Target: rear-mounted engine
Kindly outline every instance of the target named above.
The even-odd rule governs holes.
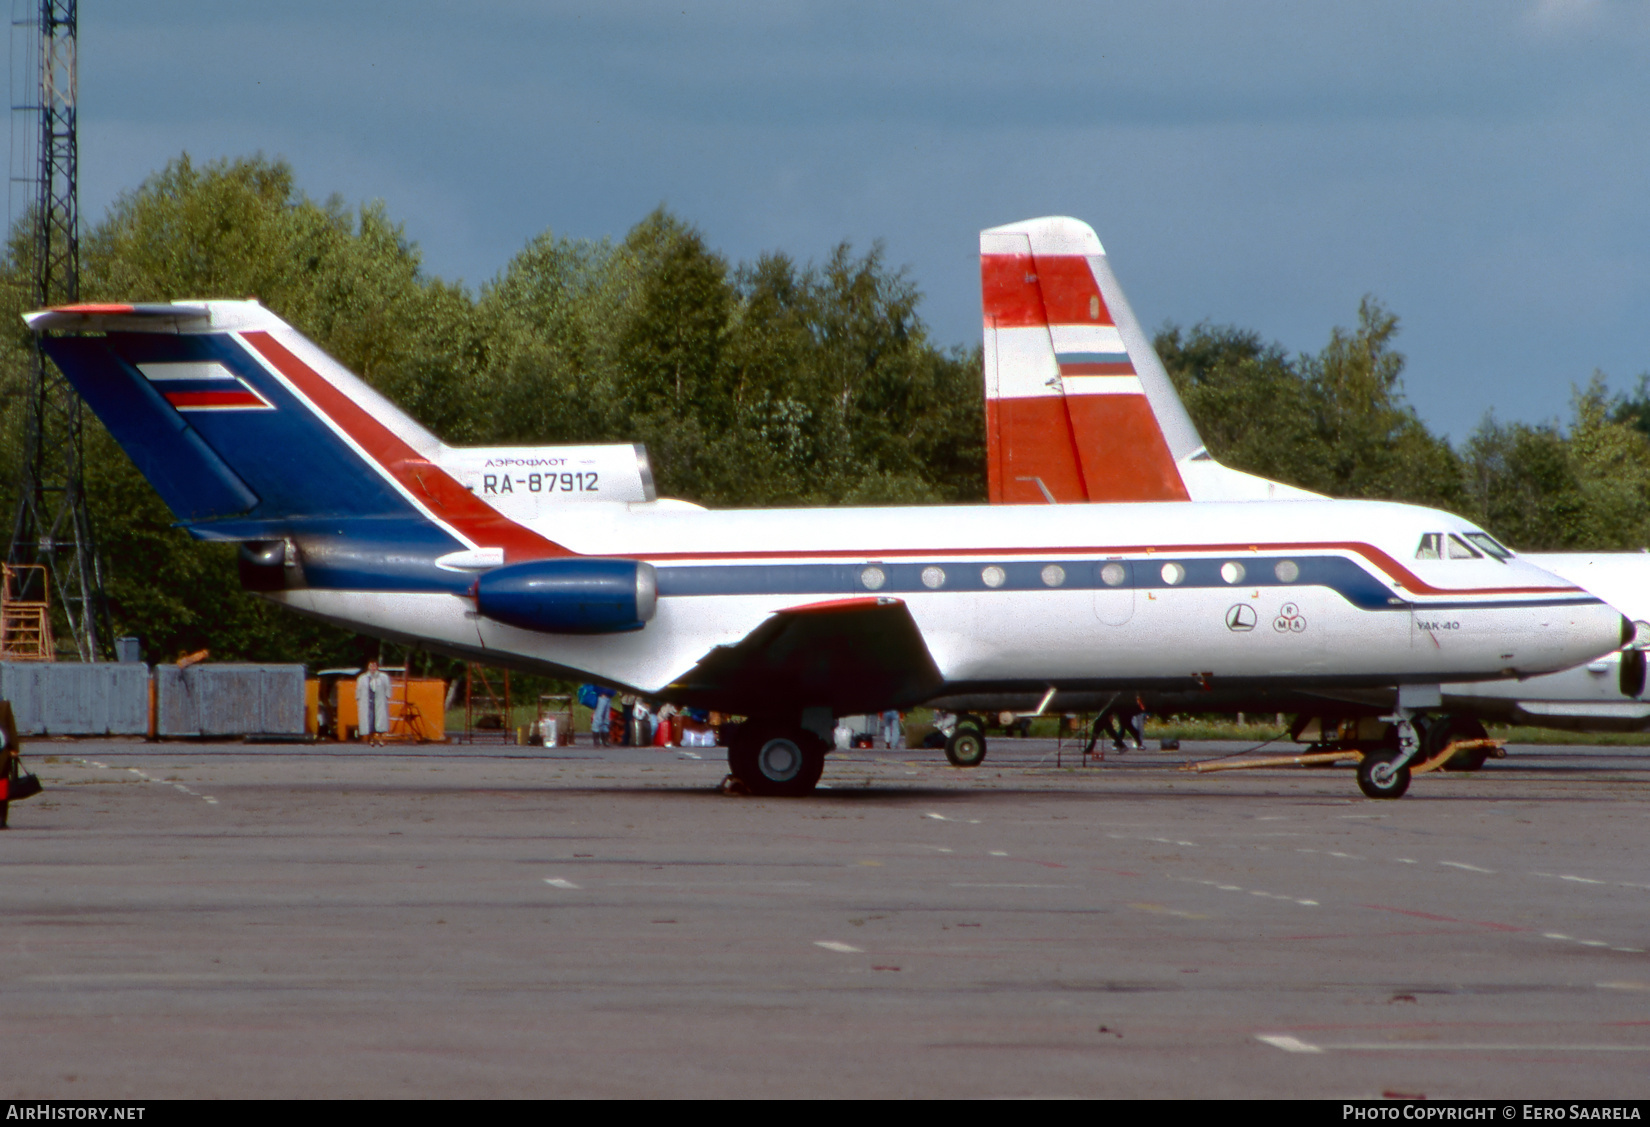
[[[494,620],[524,629],[556,634],[604,634],[639,630],[654,616],[657,599],[655,569],[649,564],[628,559],[573,558],[536,561],[497,568],[481,574],[473,591],[479,613]]]

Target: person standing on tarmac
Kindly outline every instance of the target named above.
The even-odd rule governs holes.
[[[389,675],[380,671],[377,661],[369,661],[366,672],[357,678],[356,687],[359,738],[368,741],[371,746],[383,746],[389,726],[389,700],[392,687]]]
[[[900,713],[896,710],[889,710],[880,714],[880,732],[885,748],[892,749],[903,744],[900,720]]]

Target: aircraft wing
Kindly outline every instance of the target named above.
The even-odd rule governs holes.
[[[736,644],[713,648],[687,673],[668,688],[664,696],[683,704],[701,706],[748,716],[800,701],[809,706],[829,706],[837,716],[911,705],[937,692],[943,679],[904,601],[887,597],[843,599],[780,610]]]

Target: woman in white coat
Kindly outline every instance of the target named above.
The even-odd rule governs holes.
[[[358,677],[356,683],[356,696],[359,736],[374,746],[382,746],[389,727],[389,700],[392,687],[389,675],[380,671],[376,661],[369,661],[366,672]]]

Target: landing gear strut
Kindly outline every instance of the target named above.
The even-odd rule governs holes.
[[[767,796],[801,796],[812,792],[822,775],[827,748],[824,739],[798,725],[771,720],[755,719],[742,725],[729,746],[729,769],[753,794]]]
[[[1357,782],[1362,793],[1373,799],[1397,799],[1407,791],[1411,778],[1410,762],[1422,752],[1422,746],[1414,721],[1419,710],[1404,705],[1405,691],[1400,687],[1400,702],[1388,732],[1393,744],[1366,752],[1357,767]]]

